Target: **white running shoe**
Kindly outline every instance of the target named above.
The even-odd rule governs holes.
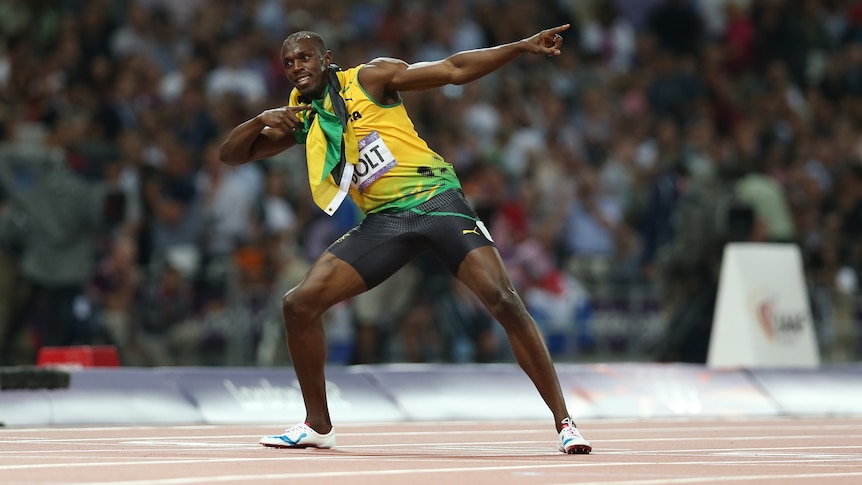
[[[572,422],[571,418],[567,418],[562,421],[562,428],[559,435],[560,440],[559,449],[561,452],[569,454],[589,454],[592,449],[590,442],[583,437]]]
[[[334,447],[336,442],[336,436],[334,428],[328,434],[320,434],[315,431],[306,423],[302,423],[285,430],[282,435],[266,436],[260,439],[260,444],[267,447],[282,448],[319,448],[326,449]]]

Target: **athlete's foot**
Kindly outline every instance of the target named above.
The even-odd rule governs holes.
[[[313,429],[306,423],[301,423],[285,430],[281,435],[266,436],[260,439],[260,444],[267,447],[280,448],[319,448],[326,449],[334,447],[336,442],[336,435],[334,429],[330,429],[328,433],[324,434],[319,433]]]
[[[559,433],[559,450],[564,453],[571,454],[589,454],[592,449],[590,442],[583,437],[570,418],[565,418],[562,422],[562,427]]]

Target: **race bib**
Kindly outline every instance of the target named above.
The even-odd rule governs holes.
[[[398,164],[391,152],[381,138],[378,132],[374,131],[358,142],[359,154],[359,158],[352,177],[352,185],[361,193],[374,182]]]

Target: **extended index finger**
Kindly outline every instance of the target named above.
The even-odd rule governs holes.
[[[307,104],[305,105],[290,106],[286,108],[293,113],[294,113],[308,110],[312,108],[312,106]]]
[[[558,34],[570,28],[570,24],[564,24],[556,27],[543,30],[540,35],[540,46],[544,48],[544,52],[549,56],[561,55],[560,47],[562,43],[562,36]]]
[[[551,34],[557,34],[564,31],[569,29],[572,25],[567,23],[559,26],[547,29],[546,32],[550,33]]]

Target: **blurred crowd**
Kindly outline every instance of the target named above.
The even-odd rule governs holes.
[[[304,29],[321,33],[339,66],[353,66],[382,55],[413,62],[440,59],[454,52],[518,40],[548,27],[570,22],[560,56],[551,59],[525,56],[474,83],[403,95],[419,133],[459,171],[466,194],[492,232],[513,279],[555,351],[575,345],[584,356],[597,344],[590,334],[590,307],[646,293],[662,315],[662,335],[641,357],[670,361],[703,361],[713,311],[722,246],[731,240],[798,243],[802,251],[820,343],[834,361],[860,358],[858,287],[862,258],[862,3],[846,0],[332,0],[4,0],[0,12],[0,365],[32,363],[41,346],[98,343],[115,344],[128,365],[276,365],[288,363],[280,319],[280,296],[299,281],[312,260],[361,217],[349,204],[330,219],[311,204],[301,148],[233,169],[218,161],[218,147],[229,129],[268,108],[285,104],[291,87],[283,75],[278,49],[288,33]],[[332,309],[326,316],[332,362],[436,361],[495,361],[509,358],[490,317],[436,262],[422,257],[375,290]],[[578,334],[577,342],[559,347],[552,336]],[[631,339],[638,339],[637,313],[632,313]]]

